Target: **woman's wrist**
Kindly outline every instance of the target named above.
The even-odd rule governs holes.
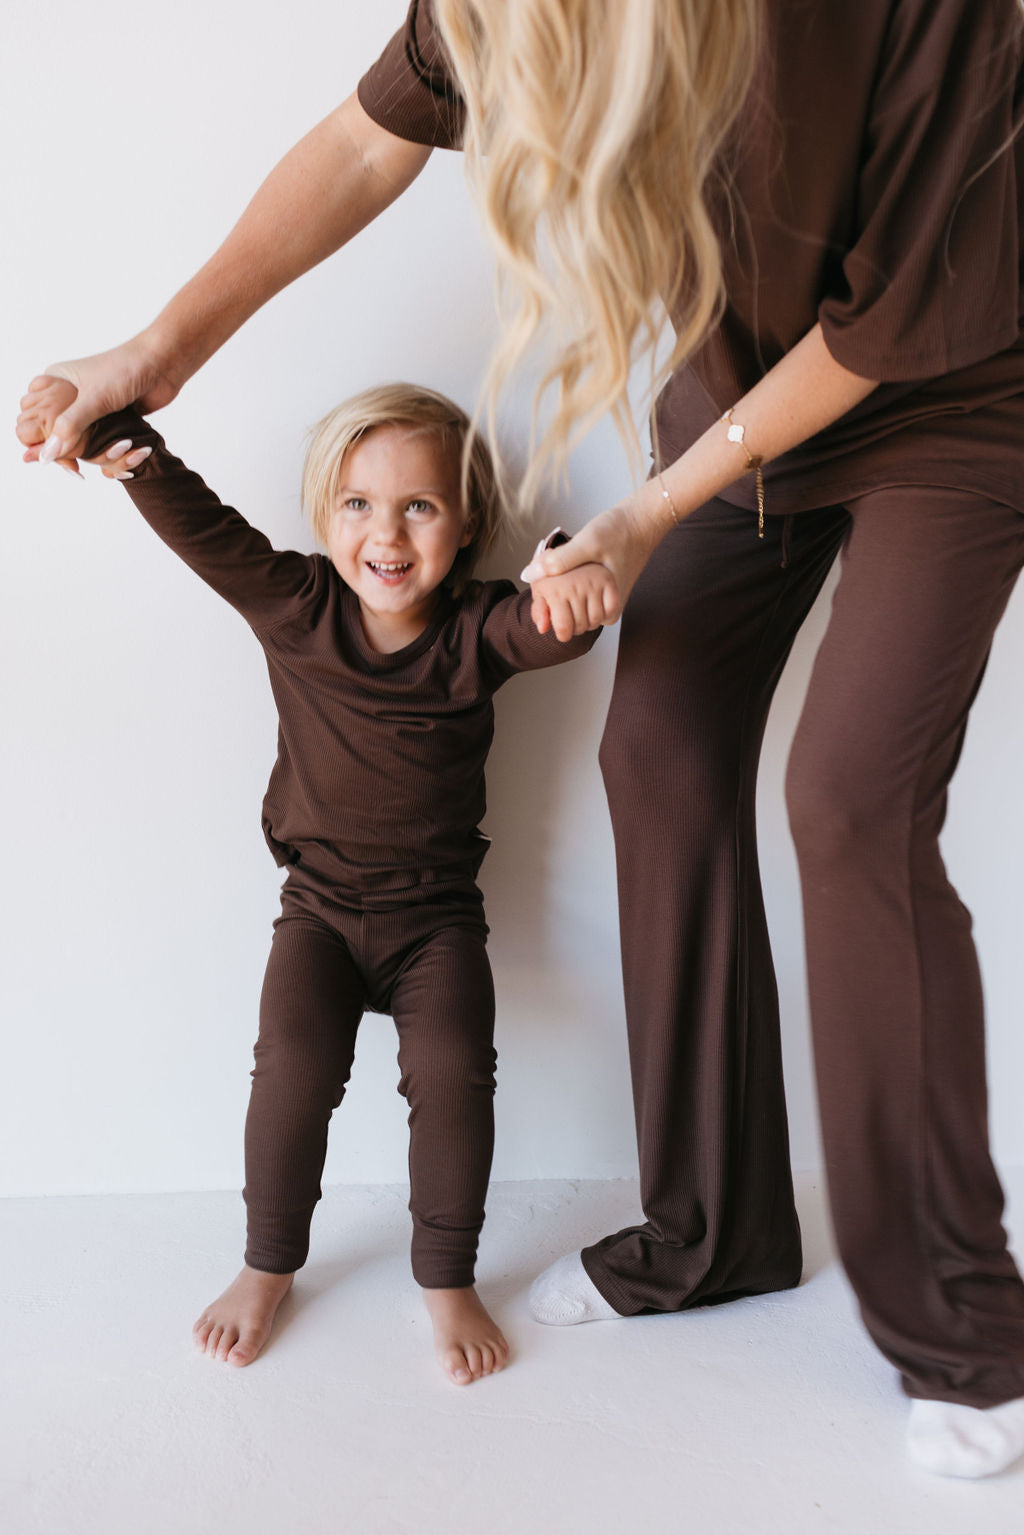
[[[165,311],[134,337],[132,343],[145,358],[153,373],[169,381],[178,390],[194,375],[213,352],[208,346],[204,348],[189,338]]]
[[[677,498],[664,483],[663,476],[657,475],[645,482],[624,504],[624,508],[635,531],[635,538],[652,552],[666,535],[681,522],[682,517]]]

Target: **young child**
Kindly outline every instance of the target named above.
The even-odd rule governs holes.
[[[74,455],[101,460],[105,475],[123,480],[135,505],[161,538],[248,621],[264,648],[280,720],[279,749],[264,803],[263,830],[274,857],[287,871],[263,989],[245,1145],[248,1240],[242,1272],[194,1325],[195,1342],[208,1356],[246,1366],[267,1342],[277,1308],[307,1256],[310,1220],[320,1192],[328,1119],[343,1097],[363,1010],[392,1013],[399,1034],[400,1090],[409,1103],[413,1272],[432,1318],[438,1357],[450,1379],[462,1385],[503,1367],[509,1348],[474,1290],[474,1265],[493,1146],[494,1005],[481,894],[474,880],[488,843],[477,827],[484,811],[484,763],[493,735],[492,694],[516,672],[557,664],[589,650],[597,631],[562,643],[572,615],[609,613],[614,594],[604,567],[591,566],[549,586],[566,619],[541,635],[530,618],[531,598],[507,581],[471,581],[472,565],[495,537],[501,512],[490,455],[481,437],[472,438],[464,503],[461,462],[470,422],[454,403],[429,390],[396,384],[366,391],[331,412],[316,428],[304,469],[303,500],[326,556],[279,551],[169,452],[153,427],[132,409],[101,419]]]

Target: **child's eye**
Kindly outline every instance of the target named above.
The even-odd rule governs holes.
[[[408,512],[417,517],[421,517],[432,515],[435,510],[433,504],[426,500],[422,499],[417,499],[409,503],[407,507]]]
[[[368,503],[364,498],[356,496],[352,496],[345,499],[343,503],[343,507],[346,511],[361,512],[368,510]]]

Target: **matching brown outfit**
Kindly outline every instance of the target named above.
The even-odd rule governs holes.
[[[768,0],[756,82],[727,150],[729,199],[717,192],[728,301],[720,326],[670,382],[656,407],[661,458],[673,460],[818,322],[837,361],[881,385],[842,420],[767,467],[767,536],[758,540],[749,476],[666,537],[633,591],[623,619],[616,684],[601,754],[616,835],[625,987],[645,1220],[584,1250],[584,1265],[619,1312],[679,1309],[796,1284],[801,1260],[788,1157],[776,993],[758,875],[754,807],[757,760],[772,694],[799,626],[838,556],[842,574],[790,761],[788,795],[803,884],[810,995],[826,1159],[837,1240],[869,1330],[912,1394],[984,1407],[1024,1395],[1024,1289],[1005,1244],[1001,1191],[988,1152],[981,992],[968,915],[946,877],[938,846],[947,794],[993,634],[1024,559],[1024,344],[1020,324],[1024,138],[1013,134],[1021,115],[1022,14],[1015,0]],[[435,33],[429,0],[413,0],[405,25],[358,87],[364,110],[392,133],[418,142],[458,148],[463,109]]]
[[[264,802],[263,829],[276,860],[288,870],[263,989],[246,1138],[247,1264],[264,1271],[289,1273],[304,1263],[326,1148],[327,1125],[348,1081],[359,1021],[365,1009],[393,1014],[399,1034],[400,1089],[409,1103],[413,1275],[427,1288],[471,1285],[493,1146],[494,1004],[482,900],[474,879],[489,843],[477,828],[485,810],[484,767],[493,734],[493,694],[517,672],[555,665],[590,650],[597,632],[565,643],[538,633],[530,617],[530,596],[507,581],[472,582],[458,599],[442,587],[432,622],[414,642],[391,654],[376,653],[364,637],[357,599],[325,556],[280,552],[167,450],[160,435],[132,409],[103,418],[91,431],[87,455],[94,458],[120,438],[154,449],[125,489],[159,537],[248,621],[264,650],[279,716],[279,752]]]

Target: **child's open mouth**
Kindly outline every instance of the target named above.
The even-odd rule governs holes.
[[[387,562],[367,561],[368,567],[377,578],[388,584],[397,584],[405,575],[411,567],[411,562]]]

